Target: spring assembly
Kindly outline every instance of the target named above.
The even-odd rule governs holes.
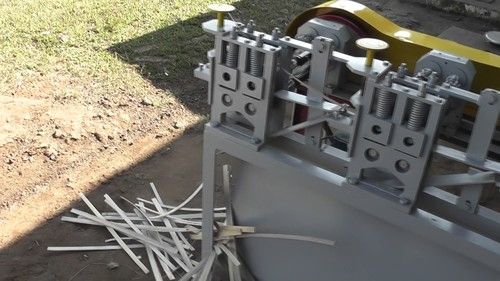
[[[234,43],[228,43],[226,49],[226,64],[228,67],[235,68],[237,67],[238,61],[239,49],[239,45],[238,45]],[[231,39],[232,39],[236,40],[238,35],[238,28],[240,27],[234,26],[230,34]]]
[[[263,73],[263,53],[253,48],[250,52],[250,74],[256,77],[261,77]],[[263,45],[263,34],[260,34],[257,38],[256,42],[256,46],[258,47],[262,47]]]
[[[392,93],[384,90],[380,90],[377,96],[378,98],[375,110],[375,116],[381,119],[385,119],[389,118],[392,114],[393,109],[395,101],[395,95]]]
[[[392,114],[396,97],[394,94],[386,90],[379,90],[377,96],[377,101],[375,111],[375,116],[381,119],[386,119],[393,115]],[[384,85],[391,88],[392,83],[393,75],[386,75],[384,81]]]
[[[420,130],[424,125],[425,124],[428,113],[429,106],[426,104],[422,102],[417,100],[413,100],[410,110],[409,116],[407,124],[407,128],[411,130],[416,131]]]
[[[238,62],[239,46],[236,44],[232,43],[228,43],[226,53],[226,64],[228,67],[235,68],[237,67]]]

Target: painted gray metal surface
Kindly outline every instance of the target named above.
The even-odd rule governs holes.
[[[485,185],[495,183],[500,169],[500,163],[487,158],[488,146],[495,134],[495,126],[500,110],[500,92],[487,88],[479,95],[435,78],[437,74],[419,71],[414,76],[391,71],[391,63],[374,59],[373,66],[365,66],[365,57],[356,57],[333,49],[333,39],[314,37],[310,43],[287,37],[283,38],[254,31],[252,24],[245,27],[228,20],[222,30],[216,27],[214,20],[203,24],[204,29],[215,36],[215,49],[208,53],[209,64],[200,65],[195,71],[196,76],[209,82],[210,121],[205,128],[203,164],[203,233],[202,256],[207,257],[212,251],[214,194],[216,178],[221,175],[220,164],[232,164],[234,176],[233,190],[225,189],[233,209],[236,224],[256,226],[258,233],[299,234],[334,240],[338,243],[330,248],[307,243],[253,238],[241,242],[238,252],[258,280],[312,280],[361,280],[500,280],[500,214],[477,203]],[[478,110],[469,145],[464,152],[435,143],[445,110],[450,99],[477,104]],[[340,65],[363,80],[356,109],[341,105],[324,95],[331,65]],[[419,63],[438,61],[441,72],[452,78],[456,75],[466,86],[473,77],[443,66],[448,58],[450,65],[467,67],[467,59],[430,52]],[[468,166],[470,173],[429,176],[429,160],[438,154]],[[294,53],[311,53],[309,78],[302,81],[292,75]],[[307,106],[309,110],[307,119],[291,126],[285,109],[293,105]],[[321,141],[329,137],[328,132],[337,130],[346,133],[346,149]],[[462,193],[456,197],[431,185],[446,187],[460,185]],[[297,94],[290,86],[290,78],[306,88],[306,95]],[[296,134],[297,129],[305,129],[305,135]],[[388,94],[394,95],[394,99],[382,99]],[[239,50],[236,61],[234,50]],[[219,155],[230,155],[227,160]]]
[[[208,160],[204,176],[212,177],[221,171],[215,167],[215,151],[223,152],[237,159],[244,159],[253,166],[245,168],[234,165],[233,205],[237,223],[243,224],[256,222],[262,220],[263,225],[257,228],[258,233],[281,229],[284,224],[288,225],[278,232],[285,233],[289,229],[300,230],[294,234],[306,234],[336,240],[340,239],[328,235],[333,214],[320,208],[340,208],[343,215],[349,216],[349,212],[361,212],[376,222],[373,227],[357,233],[346,231],[346,235],[354,235],[360,239],[357,243],[365,244],[361,238],[371,240],[371,232],[376,233],[390,227],[401,230],[391,233],[402,237],[386,237],[390,240],[407,239],[414,237],[422,240],[417,245],[429,243],[430,247],[424,247],[421,255],[443,255],[450,258],[450,264],[461,260],[470,262],[473,270],[476,266],[484,272],[486,278],[500,278],[500,243],[464,228],[457,224],[431,215],[420,208],[411,215],[402,212],[384,198],[365,189],[348,184],[345,178],[329,171],[314,163],[301,161],[312,147],[303,151],[283,150],[286,145],[279,149],[272,145],[257,151],[250,146],[244,145],[241,139],[233,136],[224,128],[207,125],[205,129],[205,148],[211,148],[211,151],[203,151]],[[267,246],[267,252],[259,252],[262,256],[253,251],[253,256],[242,255],[245,261],[257,263],[267,255],[274,254],[277,263],[280,259],[287,261],[293,266],[293,261],[309,246],[303,246],[300,251],[292,250],[286,254]],[[402,258],[399,247],[388,247],[382,251],[364,253],[371,257],[378,255],[381,261],[387,254]],[[204,208],[213,203],[214,180],[204,187]],[[449,269],[444,268],[440,271],[427,272],[426,278],[430,278],[434,275],[449,274]],[[305,217],[315,215],[310,221],[303,221],[300,216],[295,219],[293,213],[299,209]],[[291,215],[283,215],[284,209],[276,213],[276,218],[272,214],[274,206],[288,209]],[[321,249],[318,253],[310,252],[309,260],[313,260],[317,257],[321,258]],[[204,237],[204,245],[210,253],[211,242]],[[264,274],[280,274],[270,272],[273,264],[269,264]],[[331,200],[331,204],[321,207],[323,200]],[[313,222],[315,227],[308,230],[304,227]],[[256,169],[255,179],[247,185],[246,181],[252,181],[251,176]],[[263,183],[259,179],[269,180],[271,187]],[[438,248],[441,254],[429,250],[431,248]],[[415,267],[412,260],[408,260],[409,267]],[[464,272],[468,267],[467,263],[458,263],[465,267]],[[275,194],[272,188],[275,184],[278,189]],[[317,200],[320,207],[316,209],[316,203],[309,204]],[[266,188],[267,193],[261,193],[262,188]],[[289,142],[283,138],[279,143]],[[309,271],[310,276],[314,276],[315,272]],[[272,201],[267,201],[264,197],[270,197]],[[268,228],[276,223],[276,228]],[[284,280],[282,279],[261,279],[265,280]],[[308,245],[314,249],[317,245]],[[239,208],[238,199],[243,209]],[[264,214],[271,215],[265,219]],[[265,170],[264,174],[258,173]]]
[[[344,280],[406,280],[410,281],[433,280],[439,281],[446,280],[499,280],[500,273],[429,240],[418,235],[412,234],[392,224],[344,204],[337,199],[330,184],[312,185],[307,178],[294,176],[246,164],[234,173],[233,201],[235,218],[238,224],[255,226],[259,232],[297,234],[334,240],[336,244],[332,247],[311,244],[305,242],[253,239],[241,241],[240,247],[253,275],[261,281],[287,280],[292,281],[313,280],[317,281]]]

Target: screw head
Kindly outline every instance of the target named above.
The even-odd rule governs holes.
[[[272,39],[274,40],[278,40],[280,35],[280,31],[278,27],[275,27],[272,32]]]
[[[395,165],[395,169],[399,172],[401,173],[405,173],[409,171],[410,169],[410,163],[407,161],[403,159],[399,159],[401,160],[396,161]]]
[[[384,78],[384,86],[390,87],[392,86],[393,78],[394,78],[392,73],[387,74]]]
[[[398,68],[397,72],[397,76],[400,78],[404,78],[407,72],[407,67],[406,63],[401,63],[401,64]]]
[[[286,36],[283,38],[287,41],[290,41],[291,37],[290,39],[290,36]]]
[[[493,94],[488,94],[487,97],[487,101],[489,105],[492,105],[496,103],[497,101],[497,97]]]
[[[249,33],[253,33],[254,31],[254,27],[255,25],[253,20],[250,20],[246,26],[248,34]]]

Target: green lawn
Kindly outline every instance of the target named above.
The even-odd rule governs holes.
[[[206,51],[211,46],[211,38],[205,35],[200,27],[201,22],[214,16],[207,9],[208,1],[196,0],[79,0],[0,0],[0,93],[15,82],[21,76],[36,73],[44,75],[67,75],[96,85],[97,93],[113,93],[118,88],[136,89],[140,93],[151,82],[161,86],[175,83],[179,79],[191,76],[191,69],[205,57]],[[269,31],[275,26],[282,27],[297,14],[306,8],[321,2],[308,0],[268,1],[245,1],[219,1],[233,4],[239,9],[232,15],[237,19],[245,21],[251,18],[256,20],[259,29]]]

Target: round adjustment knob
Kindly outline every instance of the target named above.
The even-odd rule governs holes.
[[[364,50],[366,50],[366,56],[365,65],[369,67],[371,67],[373,63],[375,52],[387,49],[390,45],[385,41],[374,38],[361,38],[357,40],[356,41],[356,45],[360,48]]]
[[[218,3],[213,3],[215,4],[210,4],[208,7],[211,11],[216,12],[217,18],[217,27],[220,31],[224,26],[224,22],[225,14],[234,11],[236,8],[233,6],[228,4]]]

